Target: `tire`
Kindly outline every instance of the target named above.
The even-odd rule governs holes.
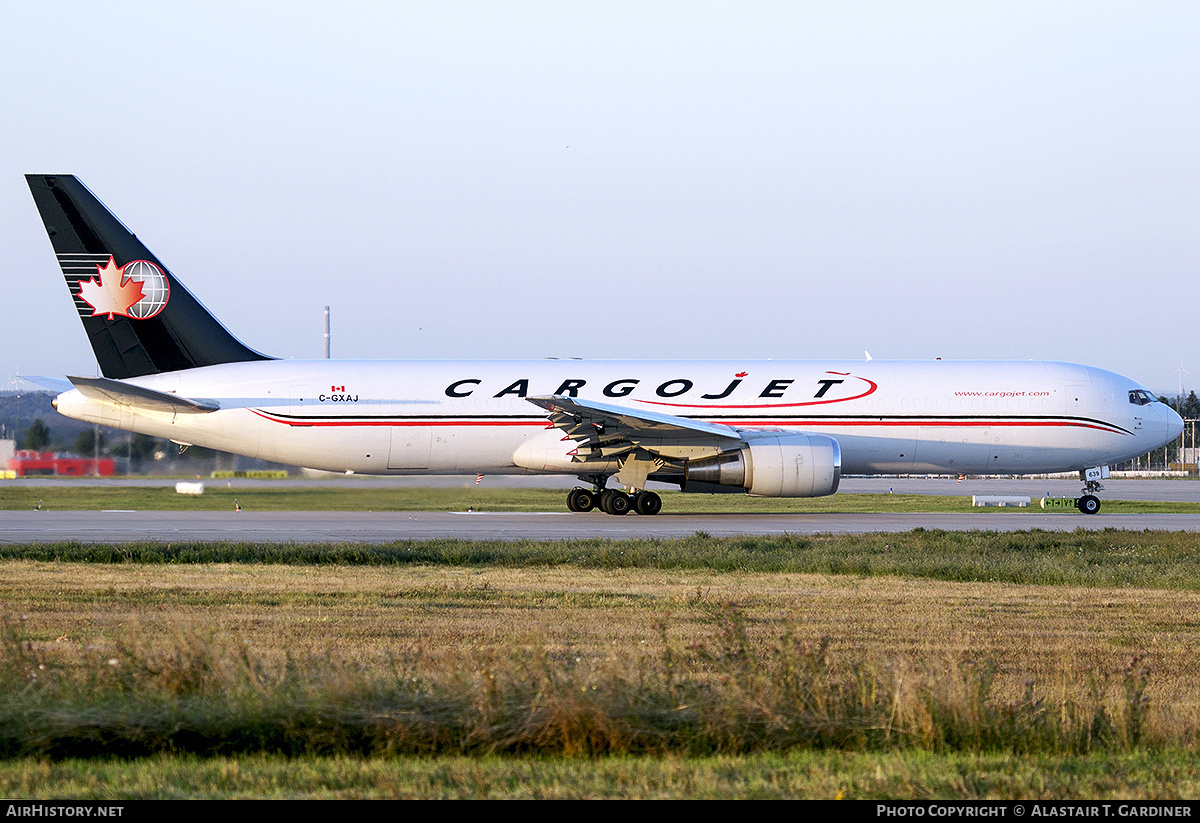
[[[1077,505],[1079,511],[1085,514],[1096,514],[1100,511],[1101,501],[1095,495],[1087,494],[1079,498]]]
[[[583,512],[587,512],[596,508],[597,502],[596,496],[591,490],[585,489],[574,489],[568,497],[568,506],[572,511]],[[574,502],[574,508],[570,508]]]
[[[635,510],[641,515],[656,515],[662,510],[662,502],[660,496],[653,492],[647,491],[642,491],[634,496],[633,502]]]
[[[600,507],[605,512],[612,515],[624,515],[628,513],[632,506],[632,498],[624,493],[616,490],[605,490],[601,495]]]

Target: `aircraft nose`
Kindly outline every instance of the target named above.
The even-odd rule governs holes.
[[[1166,413],[1166,429],[1168,438],[1168,442],[1174,441],[1182,434],[1184,427],[1184,422],[1181,416],[1171,408],[1164,405],[1163,408]]]

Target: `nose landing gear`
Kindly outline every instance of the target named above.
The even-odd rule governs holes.
[[[1080,479],[1084,480],[1085,484],[1082,490],[1083,494],[1078,498],[1077,507],[1080,512],[1087,514],[1097,514],[1100,510],[1101,502],[1094,492],[1103,491],[1104,487],[1100,480],[1109,476],[1109,466],[1103,466],[1086,469],[1080,472]]]

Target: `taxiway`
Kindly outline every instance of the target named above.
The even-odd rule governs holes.
[[[901,532],[917,528],[961,531],[974,530],[1006,531],[1098,529],[1200,531],[1200,514],[1167,514],[1119,513],[1088,516],[1072,512],[1026,512],[1014,510],[958,514],[933,513],[881,514],[692,514],[614,517],[598,513],[578,514],[551,512],[516,513],[420,512],[151,512],[24,511],[0,513],[0,544],[69,541],[112,543],[134,541],[241,541],[276,543],[347,542],[381,543],[402,540],[442,539],[483,540],[684,537],[701,531],[714,536],[839,533]]]
[[[349,542],[381,543],[394,541],[449,538],[466,540],[685,537],[701,531],[715,536],[835,533],[904,532],[915,528],[990,531],[1099,529],[1200,531],[1200,514],[1104,512],[1090,517],[1073,511],[1045,511],[1036,508],[944,513],[662,514],[652,517],[633,515],[615,517],[595,512],[577,515],[564,511],[518,513],[468,512],[257,512],[249,511],[195,512],[131,511],[0,511],[0,544],[70,541],[89,543],[119,543],[129,541],[247,541],[276,543]],[[1038,497],[1078,495],[1078,482],[1065,480],[1001,479],[970,480],[905,478],[847,478],[840,490],[847,493],[972,495],[977,494],[1017,494]],[[1121,480],[1110,482],[1104,499],[1187,501],[1200,502],[1200,483],[1186,480]],[[347,478],[346,484],[388,482],[400,490],[429,478],[385,479]],[[291,482],[234,480],[234,486]]]

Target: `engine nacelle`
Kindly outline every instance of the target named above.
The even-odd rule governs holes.
[[[835,493],[840,482],[841,464],[840,446],[835,439],[820,435],[790,433],[755,437],[738,450],[725,452],[714,457],[688,461],[685,470],[684,491],[713,491],[712,487],[741,488],[751,495],[774,497],[818,497]]]

